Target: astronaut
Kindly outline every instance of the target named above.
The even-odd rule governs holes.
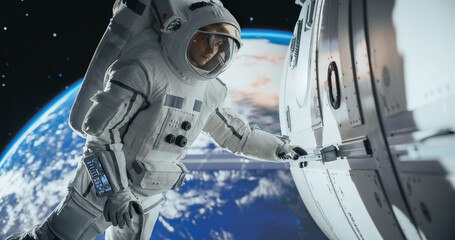
[[[258,159],[278,162],[295,159],[307,153],[302,149],[291,145],[286,137],[279,137],[257,129],[251,129],[246,119],[231,109],[221,106],[227,94],[226,85],[216,77],[227,68],[241,46],[239,25],[233,16],[219,3],[211,1],[187,3],[181,12],[183,18],[168,25],[166,29],[162,27],[148,28],[129,40],[119,57],[110,65],[105,74],[103,89],[90,98],[93,103],[86,114],[81,127],[87,139],[84,151],[84,160],[79,163],[75,178],[69,183],[68,192],[64,200],[44,222],[26,233],[12,235],[9,239],[91,239],[106,231],[106,239],[149,239],[158,216],[164,191],[182,186],[187,168],[181,162],[189,148],[201,132],[207,133],[220,146],[234,153]]]

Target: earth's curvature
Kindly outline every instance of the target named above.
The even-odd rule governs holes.
[[[169,191],[165,193],[165,200],[151,239],[318,239],[325,238],[309,215],[300,198],[286,165],[269,163],[253,164],[225,152],[212,144],[207,137],[201,136],[191,149],[186,160],[190,172],[186,178],[186,184],[177,191]],[[60,95],[44,109],[26,126],[0,158],[0,239],[5,239],[9,234],[26,230],[39,223],[52,211],[65,195],[68,181],[73,177],[77,165],[81,158],[84,140],[70,129],[67,122],[71,107],[81,83],[78,82]],[[290,33],[260,30],[248,30],[242,32],[244,45],[230,68],[220,76],[229,88],[229,98],[226,104],[234,108],[248,119],[252,125],[279,135],[278,100],[279,79],[284,56],[291,37]]]

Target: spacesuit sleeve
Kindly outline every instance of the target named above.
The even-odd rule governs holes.
[[[87,135],[87,139],[85,155],[95,155],[99,157],[106,173],[109,179],[115,193],[128,187],[128,181],[126,173],[126,165],[125,156],[123,152],[122,136],[127,131],[128,125],[133,119],[137,112],[148,107],[147,93],[141,91],[149,89],[145,74],[142,69],[134,63],[111,67],[106,74],[107,79],[107,83],[103,91],[100,91],[91,98],[93,104],[87,113],[83,122],[82,129]]]
[[[204,127],[203,131],[207,132],[220,147],[225,148],[238,155],[242,155],[254,159],[279,162],[282,160],[277,155],[277,148],[285,143],[278,137],[262,130],[256,129],[251,130],[247,120],[242,116],[230,108],[217,108],[214,113],[212,113]]]

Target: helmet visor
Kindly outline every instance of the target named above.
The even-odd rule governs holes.
[[[217,24],[222,27],[210,27],[216,24],[209,25],[201,28],[192,36],[187,52],[187,60],[192,68],[205,77],[216,77],[227,68],[238,50],[240,43],[240,35],[238,30],[233,25],[223,23],[225,24]]]

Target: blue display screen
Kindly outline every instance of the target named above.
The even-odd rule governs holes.
[[[91,177],[93,183],[96,189],[96,192],[98,196],[103,196],[112,191],[112,188],[107,176],[101,163],[101,162],[97,156],[90,156],[86,158],[85,157],[84,162],[86,167]]]

